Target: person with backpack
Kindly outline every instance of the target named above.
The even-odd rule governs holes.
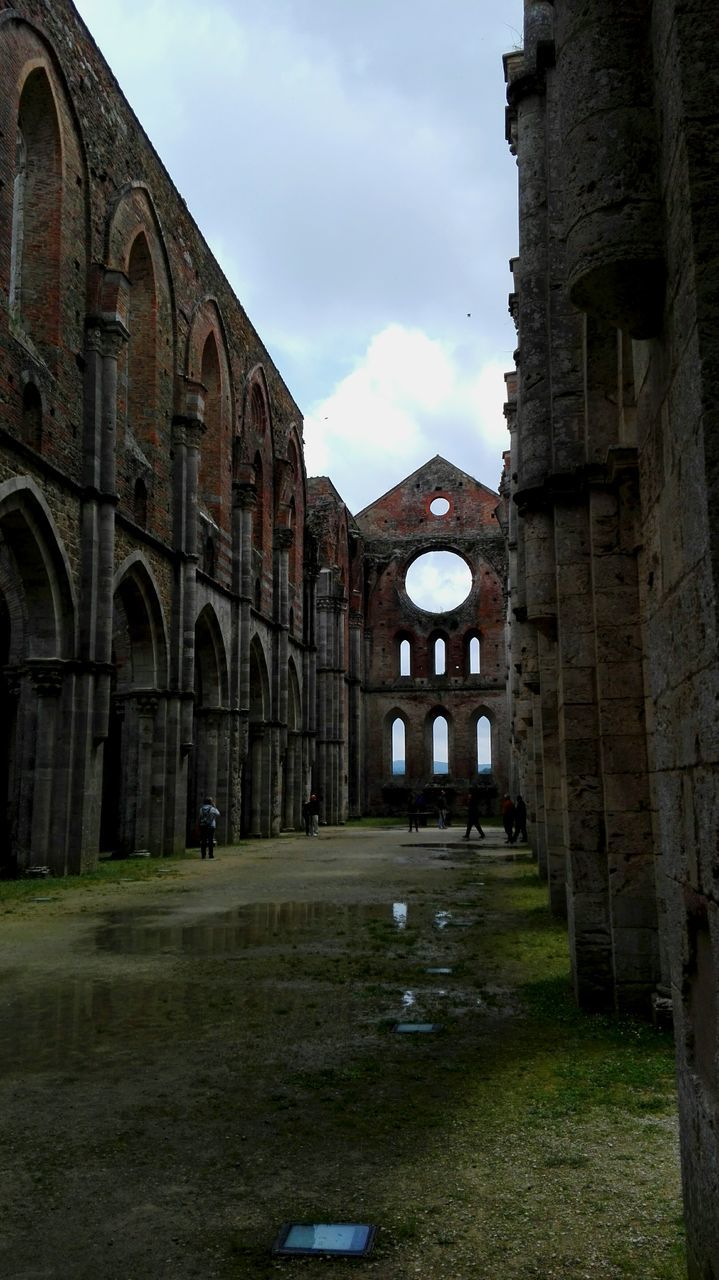
[[[200,849],[203,861],[207,855],[211,860],[214,856],[214,841],[217,819],[220,815],[219,810],[215,807],[213,798],[208,796],[200,807],[199,814]]]

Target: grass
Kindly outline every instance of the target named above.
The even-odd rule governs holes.
[[[0,880],[0,912],[8,912],[38,897],[58,897],[118,884],[124,880],[149,881],[170,878],[169,872],[197,856],[196,851],[186,851],[181,854],[169,857],[114,860],[108,857],[102,858],[94,869],[75,876]]]

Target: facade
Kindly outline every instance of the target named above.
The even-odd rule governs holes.
[[[71,4],[28,3],[0,11],[1,130],[0,245],[0,715],[5,731],[0,762],[5,870],[45,864],[58,874],[91,866],[100,849],[165,853],[185,846],[201,799],[209,792],[220,810],[219,839],[274,832],[298,821],[312,763],[306,690],[311,607],[302,563],[306,495],[300,413]]]
[[[519,332],[518,377],[507,379],[513,506],[510,527],[512,730],[516,770],[532,779],[537,855],[547,878],[552,909],[567,916],[575,988],[586,1008],[649,1009],[671,994],[676,1036],[690,1278],[719,1277],[719,977],[717,723],[717,410],[719,193],[717,135],[716,7],[708,1],[525,0],[525,49],[507,56],[508,138],[518,161],[520,246],[511,301]]]
[[[486,812],[497,812],[497,795],[509,786],[505,635],[506,546],[496,514],[499,496],[438,455],[356,516],[364,552],[364,633],[365,655],[364,708],[365,741],[364,800],[366,812],[376,814],[406,811],[409,796],[423,793],[431,809],[433,793],[445,789],[452,812],[464,810],[470,786],[480,786]],[[419,557],[437,550],[459,554],[471,571],[470,593],[458,607],[444,612],[429,611],[414,603],[407,589],[407,572]]]

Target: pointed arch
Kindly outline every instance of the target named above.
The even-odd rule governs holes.
[[[142,229],[137,232],[130,248],[126,273],[128,281],[127,326],[129,334],[126,357],[127,424],[139,444],[158,444],[157,425],[157,289],[152,258],[146,233]]]
[[[445,776],[452,772],[453,744],[453,721],[451,713],[444,704],[435,707],[428,713],[425,724],[425,744],[430,773],[434,776]]]
[[[186,367],[188,381],[199,386],[205,432],[201,444],[198,489],[199,502],[219,527],[223,529],[230,507],[233,462],[230,445],[231,429],[234,418],[234,399],[226,332],[216,300],[208,296],[195,307],[187,340]]]
[[[34,482],[24,477],[0,483],[0,587],[5,595],[10,617],[10,663],[30,657],[73,657],[75,652],[77,616],[76,600],[68,558],[47,502]]]
[[[132,511],[134,482],[138,462],[151,481],[148,485],[149,516],[156,531],[169,533],[170,457],[165,445],[166,427],[174,410],[174,373],[176,366],[176,312],[173,282],[163,231],[149,191],[143,183],[128,183],[111,203],[106,224],[106,271],[100,298],[104,309],[116,312],[130,335],[118,361],[118,445],[124,447],[133,464],[119,468],[118,486],[124,505]]]
[[[226,706],[229,699],[229,668],[225,642],[216,612],[211,604],[207,604],[198,617],[195,628],[195,703],[197,707],[214,708]]]
[[[133,552],[120,567],[115,575],[113,590],[115,605],[113,621],[113,635],[118,691],[162,689],[167,687],[168,665],[167,633],[158,588],[151,570],[141,552]]]
[[[494,716],[489,708],[481,707],[476,709],[471,718],[472,735],[477,773],[484,775],[492,775],[494,763]]]
[[[15,323],[36,345],[41,354],[48,358],[59,344],[62,187],[63,167],[60,122],[50,79],[45,66],[35,66],[26,77],[20,96],[17,121],[16,162],[13,190],[13,213],[11,253],[10,308]]]

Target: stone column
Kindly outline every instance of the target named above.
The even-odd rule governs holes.
[[[362,815],[362,760],[363,756],[361,663],[362,657],[362,635],[363,617],[361,613],[352,610],[349,619],[348,711],[347,753],[348,757],[348,817],[357,818]]]
[[[34,734],[34,757],[32,801],[32,821],[30,843],[32,865],[49,865],[57,875],[66,873],[64,844],[52,840],[55,809],[61,798],[56,793],[58,714],[63,682],[62,670],[57,664],[47,665],[32,664],[29,670],[30,681],[36,702]]]

